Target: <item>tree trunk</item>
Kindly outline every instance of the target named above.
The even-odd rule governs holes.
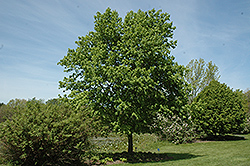
[[[132,133],[130,134],[128,134],[128,153],[133,153],[133,142]]]

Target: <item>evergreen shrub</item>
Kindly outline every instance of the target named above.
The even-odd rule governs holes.
[[[221,84],[220,82],[216,81],[211,81],[210,84],[202,90],[194,100],[191,107],[191,115],[192,119],[196,125],[200,127],[204,133],[208,136],[212,136],[229,134],[234,133],[240,133],[244,128],[246,120],[246,112],[244,109],[242,92],[238,90],[234,91],[225,84]]]

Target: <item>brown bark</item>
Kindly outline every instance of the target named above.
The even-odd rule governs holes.
[[[130,134],[128,134],[128,153],[133,153],[133,142],[132,133]]]

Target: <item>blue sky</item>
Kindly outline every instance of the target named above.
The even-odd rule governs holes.
[[[181,65],[185,65],[192,59],[197,59],[202,58],[207,62],[211,61],[219,67],[221,76],[220,82],[225,83],[233,89],[240,89],[244,90],[250,87],[250,0],[153,0],[90,0],[92,1],[83,0],[0,0],[0,102],[6,103],[11,99],[17,98],[22,99],[29,99],[34,98],[47,100],[56,97],[63,92],[58,88],[58,83],[65,75],[62,67],[57,66],[57,62],[65,56],[68,48],[76,48],[75,42],[79,36],[85,36],[89,31],[93,31],[94,23],[94,16],[98,11],[102,13],[109,7],[119,12],[120,16],[124,18],[127,12],[132,11],[156,9],[160,9],[171,14],[171,19],[177,28],[174,37],[178,42],[178,47],[171,53],[176,57],[176,61]]]

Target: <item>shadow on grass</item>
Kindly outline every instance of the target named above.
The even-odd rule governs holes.
[[[223,135],[225,136],[221,135],[216,135],[212,136],[208,136],[204,138],[200,139],[203,141],[235,141],[242,140],[246,140],[245,137],[241,136],[231,135]]]
[[[102,157],[100,158],[104,159],[108,157],[113,159],[113,161],[121,160],[121,158],[126,159],[128,160],[125,162],[132,163],[136,163],[155,162],[160,162],[176,160],[189,159],[199,157],[201,157],[197,155],[193,155],[188,153],[160,153],[142,152],[135,152],[133,153],[124,152],[120,153],[102,153],[101,155]]]

